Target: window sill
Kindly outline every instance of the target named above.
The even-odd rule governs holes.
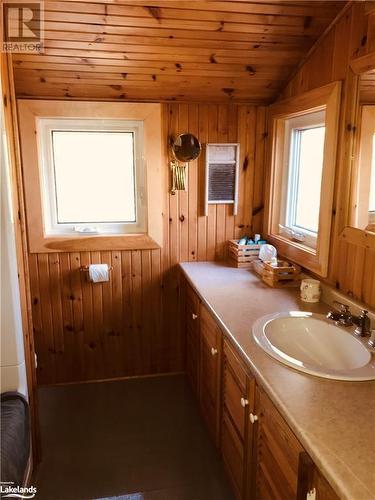
[[[99,235],[83,236],[80,234],[76,236],[62,237],[53,236],[51,237],[45,237],[37,241],[30,241],[30,253],[76,252],[87,251],[122,250],[144,250],[159,249],[160,245],[156,241],[146,234],[109,235]]]

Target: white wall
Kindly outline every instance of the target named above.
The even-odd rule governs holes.
[[[22,324],[15,244],[14,221],[12,211],[9,177],[9,170],[3,116],[3,109],[1,109],[0,167],[1,171],[0,188],[1,205],[0,232],[0,258],[1,262],[0,275],[1,286],[0,291],[1,306],[0,311],[1,320],[0,325],[0,345],[1,349],[0,356],[0,392],[15,390],[27,395],[27,388],[22,328]]]

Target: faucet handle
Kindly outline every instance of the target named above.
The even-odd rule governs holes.
[[[340,312],[345,313],[349,313],[349,305],[341,303],[341,302],[335,300],[334,299],[333,304],[338,306]]]
[[[354,334],[362,337],[369,335],[370,335],[371,329],[371,321],[368,315],[368,311],[363,309],[359,317],[355,318],[355,321],[354,321],[357,326],[354,332]]]
[[[375,349],[375,329],[371,331],[371,334],[369,339],[368,342],[369,347]]]

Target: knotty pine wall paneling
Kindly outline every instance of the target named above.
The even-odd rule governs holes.
[[[341,240],[338,235],[348,223],[349,216],[352,143],[351,137],[355,130],[356,77],[350,67],[350,61],[375,49],[375,12],[367,13],[365,2],[354,2],[338,22],[334,25],[314,51],[292,78],[279,98],[291,97],[336,80],[342,80],[342,94],[335,188],[332,218],[332,229],[329,274],[328,281],[342,291],[367,304],[371,307],[375,307],[375,252]]]
[[[265,139],[265,107],[238,104],[171,103],[163,105],[163,136],[165,140],[165,169],[169,168],[167,160],[169,141],[178,134],[186,131],[195,133],[203,145],[208,142],[241,142],[241,153],[238,214],[234,217],[231,205],[210,205],[208,216],[204,216],[204,191],[205,174],[204,153],[188,167],[188,191],[169,194],[170,185],[165,185],[164,247],[156,250],[68,252],[29,255],[33,324],[38,364],[37,375],[39,384],[50,384],[114,378],[180,371],[184,370],[184,340],[179,319],[179,276],[177,264],[183,261],[222,260],[226,258],[226,241],[243,234],[262,231],[263,193],[263,166]],[[90,263],[107,263],[113,266],[110,282],[101,284],[90,284],[79,268]]]

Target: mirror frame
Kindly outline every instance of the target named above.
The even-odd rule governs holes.
[[[355,87],[357,94],[355,108],[355,126],[358,130],[359,110],[359,82],[361,74],[362,74],[375,69],[375,50],[363,56],[353,59],[350,64],[351,69],[356,76],[356,82]],[[375,232],[368,231],[348,225],[342,231],[339,236],[340,239],[355,245],[366,249],[375,250]],[[354,136],[352,146],[353,160],[357,149],[359,138]],[[355,168],[352,172],[350,187],[350,197],[352,200],[353,194],[354,183],[353,180],[353,172],[357,173]]]
[[[198,138],[193,134],[188,132],[183,132],[185,133],[178,134],[176,138],[174,140],[172,145],[171,146],[172,153],[176,160],[181,163],[189,163],[196,160],[200,155],[202,151],[202,147],[200,142]],[[195,157],[194,155],[189,159],[182,159],[178,157],[178,154],[175,149],[176,147],[177,141],[183,137],[184,136],[189,136],[194,139],[194,143],[197,144],[197,152]]]

